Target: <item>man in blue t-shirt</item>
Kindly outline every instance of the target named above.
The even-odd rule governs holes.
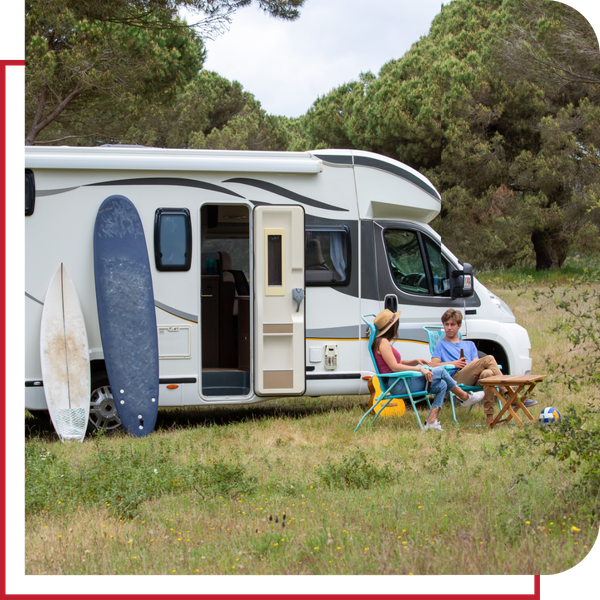
[[[488,377],[502,375],[494,357],[490,355],[479,358],[477,349],[473,342],[461,340],[458,333],[462,323],[462,314],[459,310],[449,309],[442,316],[445,333],[445,337],[439,341],[432,355],[431,363],[433,367],[446,364],[453,364],[456,368],[451,374],[456,381],[465,385],[477,385],[478,380]],[[490,387],[485,387],[483,402],[488,426],[494,420],[494,390]],[[470,406],[475,403],[470,399],[460,405],[464,407]],[[461,359],[461,349],[465,354]]]

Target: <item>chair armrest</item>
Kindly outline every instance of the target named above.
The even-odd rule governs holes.
[[[401,371],[399,372],[394,372],[382,374],[377,374],[378,377],[383,378],[406,378],[424,375],[420,372],[414,371]]]

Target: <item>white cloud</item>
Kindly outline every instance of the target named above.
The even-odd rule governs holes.
[[[242,9],[235,14],[229,31],[215,40],[206,42],[208,54],[205,67],[231,80],[237,80],[260,101],[267,113],[298,116],[305,113],[317,97],[346,82],[356,79],[361,72],[370,71],[377,73],[384,63],[401,56],[422,36],[427,34],[432,20],[441,8],[441,0],[328,0],[307,0],[299,19],[294,22],[281,21],[270,17],[256,8]]]

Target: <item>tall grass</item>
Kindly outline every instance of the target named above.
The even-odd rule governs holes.
[[[550,574],[570,569],[588,553],[598,534],[598,517],[578,498],[580,473],[564,467],[563,462],[541,455],[541,449],[523,444],[518,426],[486,430],[482,408],[458,411],[459,426],[453,424],[449,409],[440,413],[444,431],[422,433],[411,414],[383,419],[352,433],[366,407],[367,397],[285,398],[248,406],[160,410],[156,432],[147,438],[135,439],[121,433],[88,437],[83,444],[60,444],[51,426],[26,415],[26,571],[30,574]],[[534,371],[542,371],[547,355],[556,361],[568,351],[568,344],[548,332],[558,310],[548,305],[541,320],[533,301],[508,281],[491,286],[512,308],[519,322],[530,331]],[[575,394],[559,383],[538,387],[536,410],[551,405],[564,412],[571,403],[578,407],[600,400],[598,389],[587,386]]]

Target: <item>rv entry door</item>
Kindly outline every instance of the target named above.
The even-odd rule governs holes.
[[[254,209],[254,313],[255,349],[254,388],[258,396],[302,395],[305,391],[305,298],[304,253],[304,209],[299,206],[285,206],[261,205]]]

